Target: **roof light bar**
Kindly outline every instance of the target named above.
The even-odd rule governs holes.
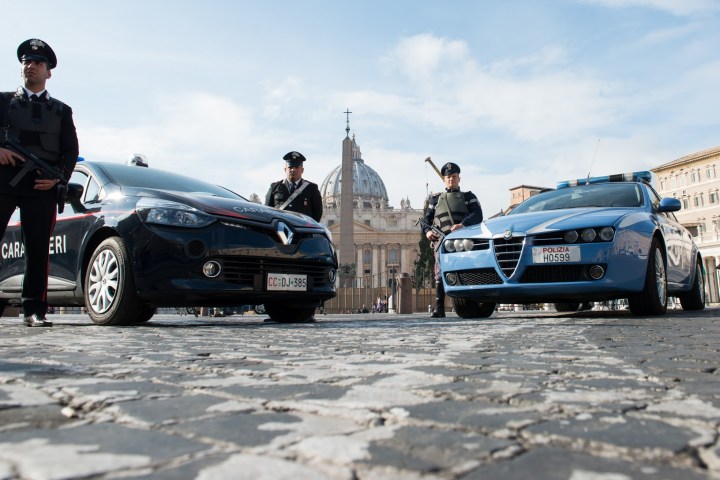
[[[572,187],[591,184],[613,182],[632,182],[643,181],[650,182],[652,177],[650,171],[637,171],[639,172],[634,172],[595,177],[579,178],[578,179],[562,181],[557,183],[557,189]]]

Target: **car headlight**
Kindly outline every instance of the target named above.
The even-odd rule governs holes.
[[[564,233],[564,240],[568,243],[572,243],[576,242],[578,238],[578,233],[574,230],[570,230]]]
[[[455,252],[471,251],[474,246],[473,240],[469,239],[456,239],[452,240],[446,240],[444,243],[445,250],[450,253]]]
[[[611,227],[602,227],[599,232],[599,236],[602,241],[611,241],[614,237],[614,229]]]
[[[148,223],[170,226],[197,228],[204,227],[214,222],[215,218],[191,206],[172,201],[147,197],[143,197],[138,202],[136,206],[137,212],[141,219]]]
[[[456,251],[455,250],[454,241],[452,240],[446,240],[444,243],[444,247],[446,251],[451,253]]]
[[[584,229],[581,233],[581,237],[584,242],[589,242],[587,243],[594,241],[597,235],[594,229],[590,228],[586,229]]]
[[[333,239],[332,233],[331,232],[328,227],[324,224],[320,224],[322,227],[330,242],[332,243]]]

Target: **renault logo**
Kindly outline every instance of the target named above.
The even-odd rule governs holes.
[[[513,234],[512,230],[510,229],[506,229],[503,234],[503,238],[506,240],[510,240],[512,238]]]
[[[278,236],[284,245],[291,245],[294,234],[289,226],[283,222],[278,222],[276,229]]]

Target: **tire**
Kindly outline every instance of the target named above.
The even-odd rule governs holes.
[[[122,239],[118,237],[110,237],[99,244],[92,255],[86,271],[84,295],[86,308],[91,319],[94,323],[101,325],[120,325],[138,323],[148,320],[147,313],[147,307],[137,296],[130,258],[126,251],[125,245]]]
[[[281,304],[277,305],[269,305],[265,304],[265,310],[272,320],[281,323],[291,323],[304,322],[309,320],[312,318],[316,308],[314,305],[308,306],[286,306]]]
[[[254,307],[254,310],[256,314],[260,314],[261,315],[266,313],[266,310],[264,305],[263,304],[259,304]]]
[[[141,316],[137,323],[143,323],[148,321],[153,317],[156,312],[157,308],[151,307],[145,306]]]
[[[579,310],[580,308],[580,303],[575,303],[569,302],[571,303],[554,303],[554,307],[557,312],[575,312]]]
[[[661,315],[667,312],[667,281],[666,266],[663,252],[658,239],[654,238],[652,241],[648,257],[648,261],[645,282],[642,292],[631,296],[628,299],[631,312],[635,315]]]
[[[678,295],[683,310],[701,310],[705,308],[705,275],[702,263],[699,259],[696,264],[695,278],[691,290]]]
[[[470,298],[453,298],[453,302],[455,311],[458,316],[464,319],[481,318],[486,318],[491,316],[495,310],[496,303],[482,303]]]

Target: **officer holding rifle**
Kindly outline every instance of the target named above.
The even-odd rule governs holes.
[[[432,194],[428,199],[422,224],[422,231],[433,244],[441,241],[438,230],[446,235],[461,228],[481,223],[483,219],[482,211],[477,197],[470,191],[460,192],[460,168],[456,163],[448,162],[439,170],[446,188],[443,192]],[[444,285],[440,276],[438,257],[439,248],[435,248],[436,305],[431,315],[434,318],[445,318],[445,298]]]
[[[46,321],[49,259],[49,242],[55,222],[58,194],[72,174],[79,152],[78,141],[71,108],[48,94],[45,85],[57,63],[56,56],[50,46],[38,39],[30,39],[19,45],[17,53],[24,85],[13,92],[0,92],[0,238],[3,234],[16,207],[20,210],[26,267],[22,295],[22,306],[25,325],[31,327],[50,327],[53,323]],[[22,169],[27,163],[33,166],[33,170]]]

